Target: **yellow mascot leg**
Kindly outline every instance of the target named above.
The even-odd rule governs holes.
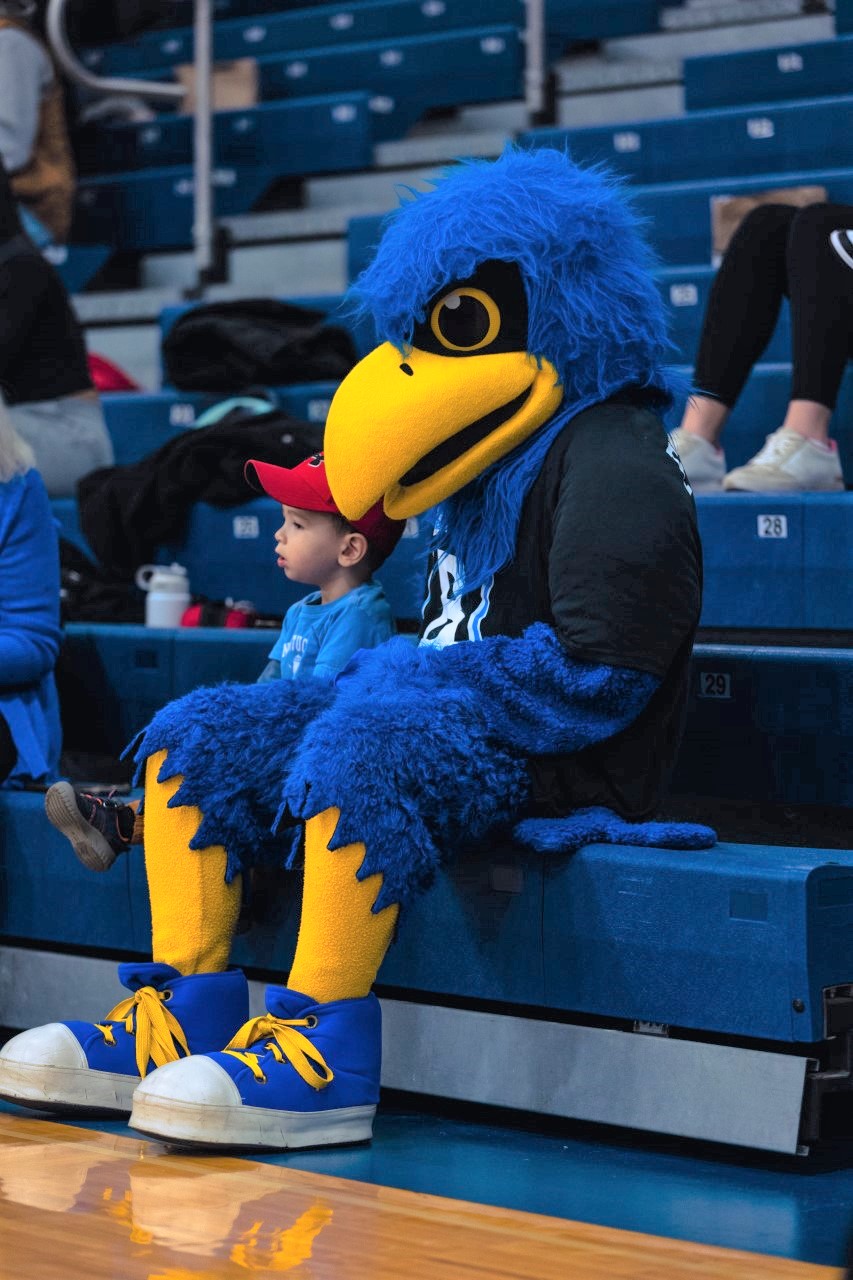
[[[377,913],[371,911],[382,885],[381,873],[360,881],[355,876],[365,856],[365,844],[356,843],[330,852],[328,846],[340,817],[340,810],[332,807],[307,822],[305,830],[305,869],[302,912],[295,958],[289,979],[289,988],[309,996],[319,1003],[367,996],[393,936],[399,912],[398,906],[392,905]]]
[[[196,806],[166,807],[182,783],[181,774],[163,783],[156,780],[167,753],[161,750],[147,759],[145,783],[145,858],[152,915],[153,961],[170,964],[184,976],[223,971],[227,968],[231,944],[241,904],[241,876],[225,884],[226,852],[223,846],[211,846],[200,851],[188,848],[204,817]]]

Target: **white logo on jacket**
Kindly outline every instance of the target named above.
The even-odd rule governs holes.
[[[453,595],[458,576],[457,557],[438,551],[436,563],[430,573],[424,615],[430,620],[419,643],[439,648],[463,641],[481,639],[481,625],[489,610],[493,578],[475,591]]]

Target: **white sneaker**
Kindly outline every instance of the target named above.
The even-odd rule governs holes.
[[[826,445],[808,438],[784,426],[766,437],[765,445],[749,462],[727,474],[724,481],[726,491],[777,492],[842,491],[845,486],[836,443],[832,441]]]
[[[682,428],[678,428],[670,434],[670,439],[674,445],[684,468],[691,486],[697,494],[721,491],[726,470],[724,451],[697,435]]]

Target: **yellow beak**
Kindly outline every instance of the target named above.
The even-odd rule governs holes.
[[[458,491],[494,462],[507,454],[550,418],[563,399],[563,390],[552,365],[522,352],[447,357],[413,348],[405,358],[392,344],[382,344],[361,361],[342,382],[331,403],[324,436],[325,467],[331,490],[340,511],[349,519],[358,519],[382,498],[387,515],[398,520],[421,513]]]

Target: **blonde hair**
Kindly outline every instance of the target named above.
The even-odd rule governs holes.
[[[0,483],[4,483],[19,475],[27,472],[35,466],[35,457],[32,449],[17,433],[6,408],[0,400]]]

